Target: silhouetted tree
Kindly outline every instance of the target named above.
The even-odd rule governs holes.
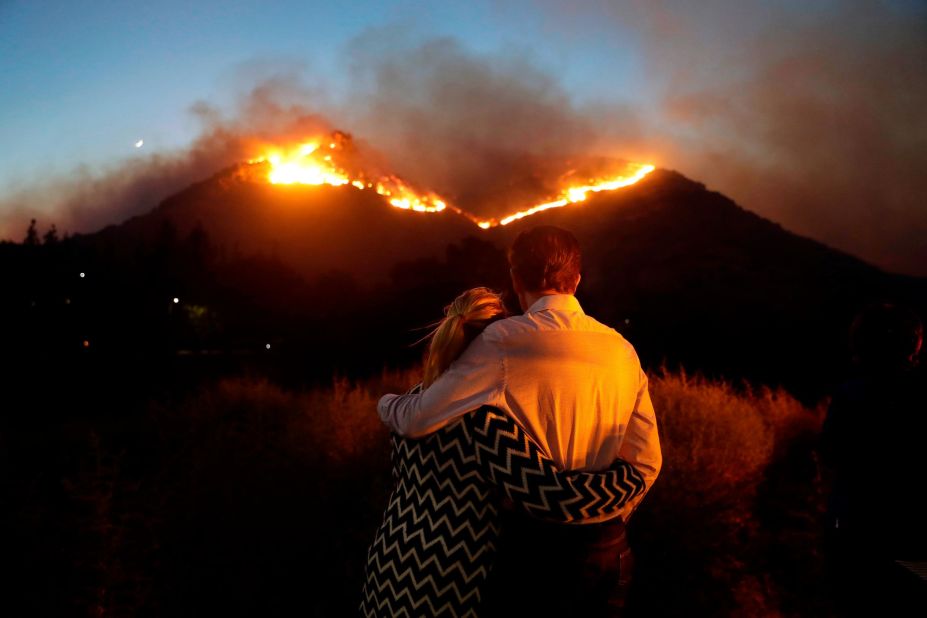
[[[505,251],[496,246],[495,243],[473,236],[468,236],[458,243],[449,245],[446,250],[446,270],[458,278],[461,289],[477,286],[487,286],[503,292],[509,287],[509,269]]]
[[[173,270],[175,265],[181,258],[178,254],[178,232],[176,227],[171,220],[164,220],[161,224],[150,258],[151,258],[155,276],[162,278],[166,276]]]
[[[44,234],[43,240],[45,245],[53,245],[59,242],[56,226],[53,223],[49,230]]]
[[[171,220],[164,220],[161,225],[156,243],[156,249],[160,252],[168,254],[172,252],[176,248],[177,240],[177,229]]]
[[[39,236],[36,227],[36,220],[32,219],[25,238],[22,244],[29,246],[37,246],[39,243]]]
[[[191,231],[187,239],[187,249],[189,252],[190,265],[200,269],[209,263],[211,257],[212,249],[209,237],[201,222],[197,222],[195,226]]]

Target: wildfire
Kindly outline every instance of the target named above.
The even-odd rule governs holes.
[[[323,145],[318,141],[306,142],[288,150],[273,148],[266,155],[250,160],[248,164],[264,164],[268,165],[267,180],[273,184],[296,184],[341,186],[349,184],[360,190],[372,190],[388,199],[389,203],[394,207],[421,212],[442,212],[447,206],[446,202],[434,193],[418,193],[400,178],[391,174],[370,178],[362,173],[351,174],[337,162],[338,155],[342,153],[349,138],[343,134],[336,132],[328,143]]]
[[[656,168],[652,165],[632,163],[627,166],[631,169],[624,174],[604,181],[593,181],[589,184],[578,186],[570,186],[563,190],[560,197],[556,200],[539,204],[525,210],[513,213],[501,219],[493,219],[478,221],[479,227],[486,229],[500,225],[506,225],[512,222],[549,209],[558,208],[585,201],[589,193],[613,190],[631,185],[639,181]]]
[[[527,209],[515,212],[500,219],[479,219],[452,206],[435,193],[417,191],[399,177],[391,174],[370,175],[362,171],[350,172],[347,162],[350,158],[350,135],[335,131],[329,138],[320,138],[286,149],[267,147],[265,155],[247,162],[253,165],[261,164],[267,166],[266,178],[269,183],[287,185],[296,184],[341,186],[349,184],[360,190],[371,190],[385,197],[393,207],[420,212],[440,212],[449,208],[471,219],[482,229],[506,225],[520,219],[546,210],[584,202],[590,193],[615,190],[638,182],[656,168],[651,164],[628,163],[622,174],[606,179],[589,179],[585,184],[566,186],[554,200],[538,204]]]

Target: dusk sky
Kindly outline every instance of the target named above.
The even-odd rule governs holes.
[[[790,229],[898,271],[927,275],[927,34],[927,2],[868,2],[700,3],[698,11],[682,2],[352,2],[162,1],[153,3],[0,1],[0,237],[20,240],[31,216],[70,232],[88,231],[149,209],[188,182],[210,175],[209,165],[226,163],[231,151],[216,151],[209,137],[218,125],[232,131],[266,132],[268,119],[252,117],[255,88],[272,83],[272,98],[289,109],[318,115],[378,147],[401,171],[415,175],[414,159],[439,159],[463,145],[497,139],[509,149],[577,151],[579,141],[593,153],[621,156],[675,169]],[[444,87],[460,89],[467,110],[437,108],[435,92]],[[514,108],[539,115],[535,127],[516,133],[507,124]],[[417,181],[451,182],[434,171],[422,169]],[[420,131],[422,138],[410,151],[409,134]],[[196,158],[187,150],[198,142]]]

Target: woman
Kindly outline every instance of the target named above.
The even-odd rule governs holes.
[[[433,434],[417,440],[392,435],[393,473],[396,485],[368,556],[361,611],[364,616],[477,616],[495,555],[499,532],[499,501],[505,499],[538,518],[564,523],[617,512],[644,489],[644,480],[632,466],[618,459],[610,470],[597,473],[562,473],[511,419],[493,408],[483,407]],[[475,288],[460,295],[446,310],[446,316],[433,332],[425,365],[422,389],[438,378],[488,324],[506,315],[500,296],[485,288]]]

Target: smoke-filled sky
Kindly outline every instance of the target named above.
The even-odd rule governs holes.
[[[334,127],[349,131],[403,176],[446,195],[473,200],[475,185],[507,184],[506,174],[554,156],[609,155],[673,168],[786,227],[896,271],[927,275],[927,2],[824,2],[498,1],[442,2],[162,1],[150,3],[0,0],[0,237],[20,240],[33,215],[42,229],[55,222],[61,231],[90,231],[152,208],[165,196],[236,161],[254,156],[252,140]]]

